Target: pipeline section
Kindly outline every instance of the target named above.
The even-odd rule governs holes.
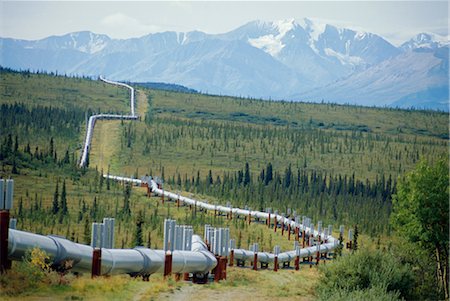
[[[43,250],[49,255],[53,266],[65,266],[69,261],[72,266],[72,271],[79,272],[91,272],[93,255],[93,247],[73,242],[61,237],[50,235],[46,236],[12,229],[9,229],[8,256],[9,260],[22,260],[27,250],[37,247]],[[164,273],[165,250],[155,250],[142,247],[137,247],[133,249],[101,249],[101,275],[129,274],[134,276],[143,275],[150,275],[156,273]],[[191,251],[174,250],[172,253],[172,273],[185,273],[202,274],[207,273],[217,265],[217,261],[213,254],[209,252],[206,245],[198,235],[192,235],[192,242]]]
[[[134,99],[134,88],[126,84],[111,81],[104,78],[100,76],[100,80],[101,80],[109,84],[125,87],[129,89],[131,94],[130,99],[131,115],[109,114],[99,114],[90,116],[88,122],[85,140],[82,154],[80,160],[79,166],[82,167],[86,166],[87,162],[88,155],[92,139],[93,131],[96,121],[101,119],[106,120],[111,120],[115,119],[124,120],[137,120],[138,116],[135,114]]]
[[[315,230],[311,227],[307,227],[300,223],[281,215],[251,210],[229,207],[207,203],[179,195],[159,188],[157,184],[154,180],[150,180],[148,184],[152,192],[159,196],[163,196],[169,200],[176,201],[208,210],[245,217],[250,217],[268,220],[270,218],[279,222],[284,226],[290,225],[291,229],[299,228],[300,231],[305,231],[305,235],[314,237],[318,241],[324,241],[321,244],[300,249],[299,255],[295,250],[280,253],[277,255],[279,263],[289,262],[295,259],[297,255],[301,258],[316,257],[318,253],[328,253],[338,246],[339,241],[329,234]],[[255,252],[243,249],[234,249],[234,258],[241,260],[253,260]],[[121,182],[130,182],[137,185],[142,184],[142,180],[138,179],[109,175],[103,175],[104,177]],[[257,257],[259,262],[268,263],[274,262],[275,254],[264,252],[257,252]]]

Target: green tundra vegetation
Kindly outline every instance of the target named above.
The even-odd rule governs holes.
[[[311,289],[306,298],[343,299],[349,291],[355,299],[366,300],[370,294],[389,300],[400,298],[434,298],[444,291],[430,284],[435,278],[432,244],[423,243],[416,249],[414,239],[406,240],[397,236],[399,221],[393,221],[393,195],[399,195],[394,200],[406,198],[404,175],[412,171],[419,162],[427,162],[432,165],[448,152],[448,114],[440,112],[319,104],[281,102],[143,89],[137,92],[137,111],[141,117],[141,122],[101,121],[96,124],[88,168],[78,169],[77,164],[84,137],[86,117],[98,112],[129,113],[129,92],[125,89],[86,78],[71,78],[54,74],[37,74],[0,69],[0,177],[15,178],[15,201],[12,215],[18,219],[18,228],[42,234],[57,234],[82,243],[90,243],[90,224],[105,217],[116,217],[116,247],[133,247],[139,244],[154,248],[162,248],[162,225],[165,217],[176,218],[179,224],[192,224],[196,233],[202,233],[204,223],[229,227],[239,247],[248,248],[251,243],[259,241],[262,250],[270,250],[278,243],[284,251],[293,247],[280,233],[268,232],[264,225],[256,223],[250,225],[241,219],[226,220],[201,211],[195,212],[186,207],[178,208],[171,203],[162,204],[157,197],[147,198],[145,188],[126,186],[101,178],[104,173],[139,177],[145,174],[162,177],[166,189],[212,202],[264,210],[268,208],[282,212],[292,211],[333,225],[336,230],[341,223],[348,228],[357,225],[361,233],[359,245],[362,250],[350,256],[345,249],[341,260],[327,267],[336,271],[321,270],[320,274],[335,279],[360,269],[361,263],[381,262],[375,269],[390,280],[379,281],[371,274],[363,279],[372,279],[371,285],[339,288],[333,291]],[[135,294],[136,284],[122,284],[122,277],[118,282]],[[382,252],[371,257],[363,251],[368,248]],[[385,270],[389,264],[400,268],[395,274]],[[394,282],[401,276],[412,280],[406,284]],[[263,277],[254,280],[257,285],[269,281]],[[285,298],[299,297],[298,292],[291,292]],[[445,266],[437,264],[438,269],[445,273]],[[15,265],[20,271],[31,267]],[[318,281],[317,272],[312,272],[314,281]],[[406,264],[410,268],[409,274],[403,268]],[[252,284],[238,282],[238,287]]]

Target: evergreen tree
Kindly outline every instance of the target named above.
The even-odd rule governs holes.
[[[66,189],[66,183],[64,178],[63,183],[61,195],[61,206],[60,204],[61,213],[64,217],[65,216],[68,214],[67,200]]]
[[[89,220],[87,216],[85,216],[85,221],[84,225],[83,238],[85,244],[90,244],[91,242],[91,229]]]
[[[357,224],[356,226],[355,224],[354,231],[352,246],[352,252],[354,252],[358,250],[358,240],[359,232]]]
[[[134,236],[134,241],[133,239],[134,246],[143,246],[143,233],[142,226],[144,222],[142,211],[139,211],[138,217],[137,217],[135,225],[136,225]]]
[[[208,174],[207,181],[207,185],[209,186],[213,184],[213,181],[212,172],[210,169]]]
[[[59,187],[59,181],[57,181],[55,190],[53,198],[52,208],[52,212],[53,214],[57,214],[58,213],[60,208],[59,207],[59,191],[58,185]]]
[[[130,205],[131,187],[131,184],[127,183],[125,186],[124,193],[124,201],[123,205],[122,212],[125,216],[130,216],[131,212]]]
[[[250,176],[249,165],[247,161],[245,165],[244,180],[243,182],[244,186],[245,186],[249,185],[251,180]]]
[[[94,199],[91,209],[90,215],[92,220],[96,221],[97,219],[98,212],[98,208],[97,199],[95,195]]]
[[[273,180],[273,171],[272,164],[269,162],[267,166],[265,174],[265,178],[264,182],[266,186]]]

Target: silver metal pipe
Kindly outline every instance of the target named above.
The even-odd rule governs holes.
[[[9,229],[8,258],[12,260],[22,260],[28,250],[37,247],[46,252],[49,256],[53,265],[61,265],[66,262],[71,262],[73,267],[72,271],[87,272],[91,272],[93,248],[90,246],[75,243],[64,238],[56,236],[45,236],[17,230]],[[124,274],[141,275],[163,272],[164,268],[165,250],[153,250],[146,248],[138,247],[134,249],[112,249],[102,248],[102,252],[101,271],[102,275]],[[192,250],[183,251],[177,250],[173,252],[173,272],[205,273],[211,270],[217,265],[217,261],[213,255],[207,250],[206,246],[199,236],[192,234]]]
[[[335,248],[339,242],[329,232],[324,238],[324,233],[322,233],[322,222],[319,222],[320,229],[316,230],[310,218],[303,216],[301,223],[299,217],[292,220],[281,215],[280,216],[276,210],[275,213],[270,216],[274,219],[276,218],[277,222],[287,225],[291,224],[291,228],[297,227],[308,235],[312,235],[316,239],[320,234],[322,240],[327,239],[328,243],[320,245],[320,250],[328,252]],[[180,197],[186,204],[195,204],[199,207],[208,210],[217,210],[218,212],[227,213],[231,212],[236,215],[246,217],[248,216],[267,219],[269,216],[269,212],[262,212],[238,208],[233,208],[225,206],[215,205],[213,206],[210,204],[185,197]],[[175,201],[178,195],[158,188],[156,182],[152,180],[149,183],[154,193],[158,195],[162,195]],[[234,249],[235,259],[252,260],[254,255],[251,251],[240,249]],[[300,256],[302,257],[315,256],[317,248],[310,239],[311,246],[306,248],[300,249]],[[295,249],[292,251],[284,252],[279,254],[279,262],[289,261],[295,259]],[[258,252],[258,261],[263,262],[269,262],[273,259],[274,255],[264,255],[271,253]],[[136,179],[106,175],[103,176],[120,181],[125,181],[140,184],[140,180]],[[213,241],[216,238],[208,237],[211,234],[206,233],[206,238],[211,245],[213,252],[218,252]],[[233,249],[230,245],[228,251]]]
[[[101,119],[111,120],[116,119],[123,120],[137,120],[138,116],[135,114],[134,95],[134,88],[126,84],[112,81],[105,79],[101,75],[99,79],[109,84],[115,85],[122,86],[130,90],[130,101],[131,115],[115,114],[99,114],[93,115],[89,117],[83,149],[80,159],[79,167],[83,167],[86,165],[92,139],[93,131],[95,126],[96,120]]]

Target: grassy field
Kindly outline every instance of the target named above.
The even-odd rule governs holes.
[[[165,281],[161,275],[152,275],[149,282],[144,282],[139,278],[131,278],[127,276],[115,276],[104,278],[91,279],[87,276],[76,278],[67,275],[67,284],[59,286],[40,287],[36,290],[20,296],[20,300],[134,300],[222,300],[230,298],[234,300],[247,300],[251,298],[257,298],[261,300],[311,300],[315,298],[314,286],[318,278],[317,267],[301,266],[300,271],[288,270],[280,270],[276,273],[270,270],[261,270],[257,272],[247,268],[240,268],[232,267],[227,269],[227,280],[220,283],[211,282],[205,285],[196,285],[186,282],[177,282],[172,278]],[[2,300],[17,300],[17,297],[7,297]]]

